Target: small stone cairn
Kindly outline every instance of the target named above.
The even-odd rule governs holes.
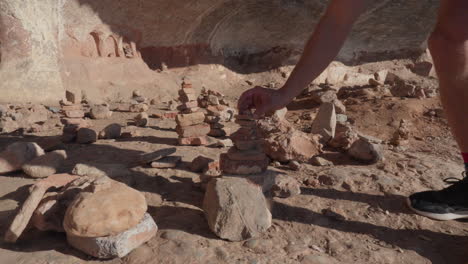
[[[229,174],[239,174],[243,175],[256,174],[266,171],[269,163],[269,159],[262,149],[262,142],[258,135],[256,122],[253,117],[253,114],[249,111],[236,115],[236,120],[235,122],[241,126],[237,131],[233,133],[230,137],[234,144],[234,146],[229,149],[227,153],[221,154],[220,159],[220,164],[222,172]]]
[[[196,93],[191,84],[184,81],[180,90],[179,91],[179,100],[182,104],[178,106],[179,113],[176,117],[176,131],[179,136],[178,141],[179,145],[190,145],[194,146],[207,145],[208,143],[207,135],[210,131],[210,126],[204,122],[205,118],[205,114],[201,112],[198,106],[197,97]]]

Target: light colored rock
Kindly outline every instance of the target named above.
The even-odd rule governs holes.
[[[72,235],[67,233],[67,242],[75,248],[91,256],[102,259],[117,258],[122,258],[138,247],[148,241],[156,235],[158,228],[152,217],[146,212],[143,219],[135,226],[118,234],[112,236],[98,237],[81,237]]]
[[[183,138],[198,137],[207,135],[210,131],[210,125],[205,123],[204,123],[196,125],[183,127],[179,126],[176,126],[176,131],[179,136],[179,137]]]
[[[200,136],[198,137],[191,137],[179,138],[178,140],[178,144],[184,146],[199,146],[208,145],[209,143],[208,137],[206,136]]]
[[[107,104],[99,104],[101,105],[96,105],[92,106],[90,112],[91,118],[96,119],[107,119],[111,117],[112,116],[112,112]]]
[[[330,161],[319,156],[316,156],[312,158],[311,162],[313,165],[320,166],[332,166],[334,165],[333,162]]]
[[[6,149],[0,153],[0,174],[10,173],[21,169],[24,164],[34,159],[35,158],[44,154],[44,151],[38,144],[30,142],[16,142],[8,145]]]
[[[252,238],[258,237],[270,227],[272,222],[272,216],[267,206],[267,203],[260,187],[252,183],[245,179],[232,177],[233,178],[217,178],[212,180],[208,184],[203,203],[203,209],[210,228],[215,234],[221,238],[233,241],[240,241]]]
[[[348,151],[348,154],[352,157],[358,160],[371,163],[375,163],[383,159],[383,155],[381,147],[379,145],[371,143],[370,142],[366,140],[361,138],[353,143]]]
[[[28,175],[35,178],[42,178],[47,177],[56,173],[58,168],[60,167],[67,157],[66,150],[55,150],[57,151],[50,152],[36,158],[28,162],[22,166],[23,171]]]
[[[114,123],[107,126],[101,131],[99,133],[99,139],[116,139],[120,137],[122,132],[122,128],[120,124]]]
[[[99,237],[116,235],[137,225],[142,219],[147,209],[146,201],[143,194],[121,183],[112,180],[106,177],[100,177],[92,183],[91,188],[87,188],[83,192],[79,194],[68,208],[66,212],[63,224],[64,228],[68,235],[72,235],[82,237]]]
[[[138,113],[143,112],[147,112],[149,110],[149,106],[148,105],[144,103],[139,103],[141,104],[134,104],[130,106],[129,111],[131,112]]]
[[[265,139],[264,144],[264,150],[267,155],[274,160],[282,162],[287,162],[291,160],[295,160],[303,162],[307,162],[314,156],[318,154],[321,147],[319,143],[314,139],[310,137],[306,134],[300,131],[296,130],[291,130],[287,132],[275,134]]]
[[[160,169],[169,168],[175,168],[181,160],[183,158],[180,156],[167,156],[151,163],[151,167],[156,168],[162,168]]]
[[[293,170],[295,171],[299,171],[302,167],[300,163],[296,161],[291,161],[288,163],[288,167]]]
[[[302,192],[301,191],[300,187],[301,185],[298,180],[290,176],[284,175],[277,175],[275,178],[274,183],[270,190],[273,196],[281,198],[286,198],[298,195]]]
[[[322,136],[321,141],[325,143],[329,141],[335,136],[336,122],[336,118],[335,107],[333,103],[323,103],[320,107],[319,111],[315,119],[312,124],[311,133],[320,135]]]

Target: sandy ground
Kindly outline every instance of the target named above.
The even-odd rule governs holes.
[[[229,242],[218,239],[209,229],[201,209],[204,192],[197,184],[198,175],[187,170],[188,163],[198,155],[216,158],[228,149],[201,147],[177,147],[177,155],[182,156],[183,162],[175,169],[136,168],[130,180],[135,188],[145,193],[150,212],[159,227],[157,236],[124,258],[105,261],[96,260],[68,246],[64,234],[28,230],[17,244],[10,245],[0,241],[0,263],[36,264],[89,263],[247,263],[251,264],[300,263],[468,263],[468,224],[456,221],[439,222],[415,215],[406,206],[406,197],[413,192],[444,187],[443,178],[460,177],[463,168],[456,145],[443,118],[427,116],[427,111],[441,107],[438,98],[422,99],[380,98],[362,88],[350,88],[343,99],[348,109],[348,116],[360,132],[388,141],[402,118],[411,123],[412,136],[406,147],[385,147],[385,162],[373,165],[360,164],[348,158],[346,154],[326,149],[327,157],[336,164],[330,167],[318,167],[306,164],[301,171],[292,171],[283,166],[275,169],[302,181],[302,194],[288,199],[273,198],[272,203],[273,225],[262,237],[246,242]],[[127,139],[102,140],[90,145],[64,144],[69,156],[63,170],[68,171],[77,163],[130,163],[141,153],[177,145],[174,120],[152,119],[149,128],[138,128],[142,136]],[[34,181],[19,173],[0,176],[0,236],[3,236],[18,207],[27,198],[28,186]],[[304,112],[316,112],[317,108],[304,97],[289,106],[288,119],[305,132],[312,121],[300,119]],[[61,134],[59,129],[35,135],[12,135],[0,137],[0,149],[17,140],[33,141],[37,138]],[[111,123],[126,124],[135,114],[116,112],[110,120],[93,121],[96,128]],[[330,186],[321,184],[318,178],[323,175],[332,175],[338,183]]]

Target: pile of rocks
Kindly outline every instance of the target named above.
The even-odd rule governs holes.
[[[99,258],[108,258],[123,257],[131,251],[152,238],[157,233],[157,225],[147,212],[147,204],[143,194],[123,184],[106,177],[77,176],[66,174],[56,174],[36,183],[31,190],[30,195],[23,205],[7,231],[5,235],[5,241],[15,243],[30,222],[38,230],[47,231],[66,232],[68,244],[89,255]],[[50,187],[55,187],[57,191],[47,192]]]
[[[249,111],[239,114],[236,118],[236,123],[240,125],[240,129],[233,133],[230,137],[234,144],[234,147],[231,147],[228,152],[221,155],[220,158],[220,165],[222,172],[230,174],[243,174],[241,175],[255,174],[263,172],[267,169],[269,163],[269,159],[263,151],[262,146],[262,142],[257,133],[257,125],[252,113]]]
[[[179,113],[176,117],[176,131],[179,136],[178,143],[181,145],[194,145],[196,146],[208,144],[208,140],[206,135],[210,132],[210,126],[204,122],[205,118],[205,114],[201,112],[198,106],[196,93],[191,84],[184,81],[182,87],[179,91],[179,100],[182,104],[178,106]]]
[[[149,106],[146,99],[139,90],[134,90],[132,94],[132,102],[129,108],[129,111],[132,112],[137,113],[146,112],[149,110]]]
[[[20,129],[31,130],[29,129],[36,130],[44,129],[44,125],[39,125],[48,121],[49,117],[49,112],[44,106],[40,105],[24,104],[26,105],[0,105],[0,132],[5,133],[10,133],[16,131]]]

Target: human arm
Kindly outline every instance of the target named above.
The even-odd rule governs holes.
[[[256,109],[255,115],[260,116],[283,107],[293,100],[307,85],[320,75],[337,55],[344,43],[351,30],[354,23],[366,8],[370,0],[332,0],[312,35],[305,46],[304,51],[298,63],[283,87],[278,90],[273,90],[260,87],[256,87],[245,92],[241,96],[238,103],[239,111],[254,108]]]

